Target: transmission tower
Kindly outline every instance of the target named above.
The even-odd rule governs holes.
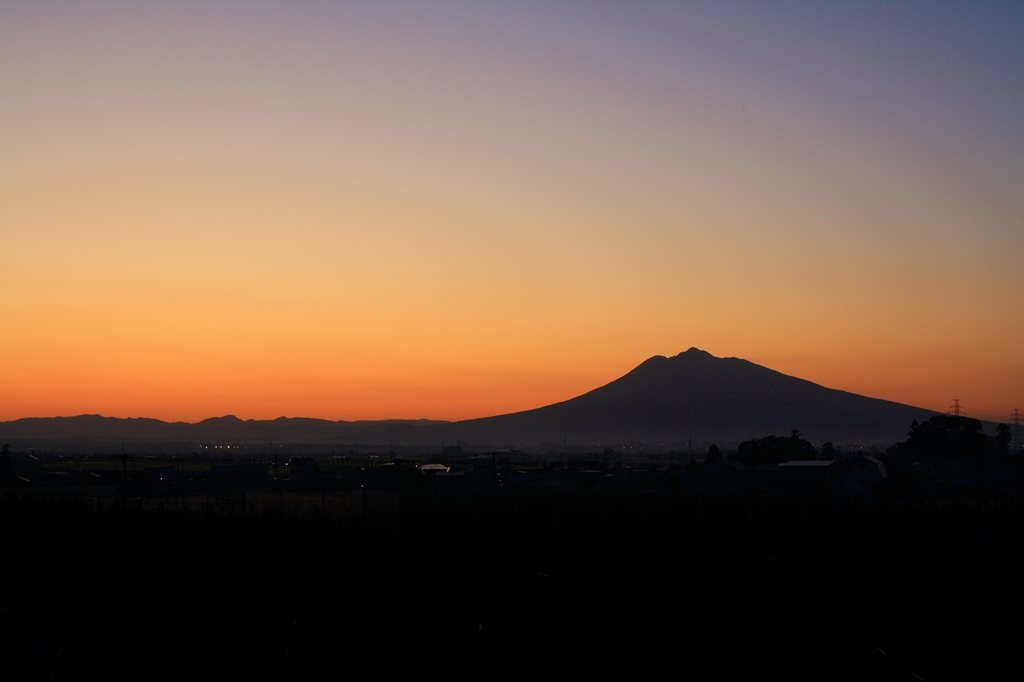
[[[954,399],[953,404],[950,408],[950,413],[952,416],[959,417],[963,415],[963,410],[960,404],[959,399]]]

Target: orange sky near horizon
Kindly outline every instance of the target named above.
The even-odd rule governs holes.
[[[188,5],[0,5],[0,420],[84,413],[194,421],[212,416],[464,419],[526,409],[573,397],[622,375],[653,354],[673,355],[695,345],[717,356],[739,357],[834,388],[944,411],[958,397],[970,416],[1001,421],[1024,402],[1024,21],[1012,7],[961,14],[906,8],[613,5],[480,5]]]

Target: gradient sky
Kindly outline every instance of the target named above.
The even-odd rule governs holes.
[[[90,413],[196,421],[205,417],[468,418],[528,408],[572,397],[621,375],[648,357],[698,346],[716,355],[741,357],[836,388],[944,411],[958,397],[972,416],[1002,420],[1024,401],[1024,3],[711,3],[15,3],[0,3],[0,419]]]

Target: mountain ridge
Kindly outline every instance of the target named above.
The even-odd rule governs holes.
[[[303,417],[280,417],[270,420],[241,419],[230,414],[194,422],[166,422],[146,417],[122,419],[97,415],[27,418],[0,423],[0,440],[58,443],[64,441],[264,444],[270,443],[431,445],[446,441],[498,448],[572,442],[577,447],[641,442],[666,448],[691,441],[735,442],[772,433],[784,435],[796,428],[813,441],[831,440],[837,443],[882,444],[903,440],[913,420],[928,419],[935,411],[825,387],[736,357],[719,358],[695,347],[674,356],[653,355],[619,378],[568,400],[514,413],[452,422],[421,419],[336,421]]]

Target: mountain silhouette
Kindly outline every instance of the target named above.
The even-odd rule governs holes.
[[[904,438],[913,419],[924,420],[936,413],[929,410],[831,389],[737,358],[718,358],[695,347],[673,357],[654,356],[622,377],[579,397],[533,410],[460,423],[468,436],[488,437],[497,441],[549,442],[606,443],[680,443],[693,439],[701,441],[736,441],[769,434],[788,435],[795,428],[812,440],[859,443],[890,443]]]
[[[238,444],[296,443],[430,446],[443,440],[495,448],[570,443],[575,447],[638,443],[666,448],[691,441],[728,443],[771,434],[786,435],[796,428],[813,442],[829,441],[853,444],[884,444],[904,439],[912,420],[925,420],[936,412],[828,388],[738,358],[718,358],[693,347],[673,357],[654,356],[620,378],[571,400],[517,413],[456,422],[421,420],[341,421],[284,417],[273,420],[242,420],[230,414],[192,424],[151,419],[118,419],[95,415],[23,419],[0,423],[0,441],[56,446],[127,442],[137,449],[142,445],[205,443]]]

